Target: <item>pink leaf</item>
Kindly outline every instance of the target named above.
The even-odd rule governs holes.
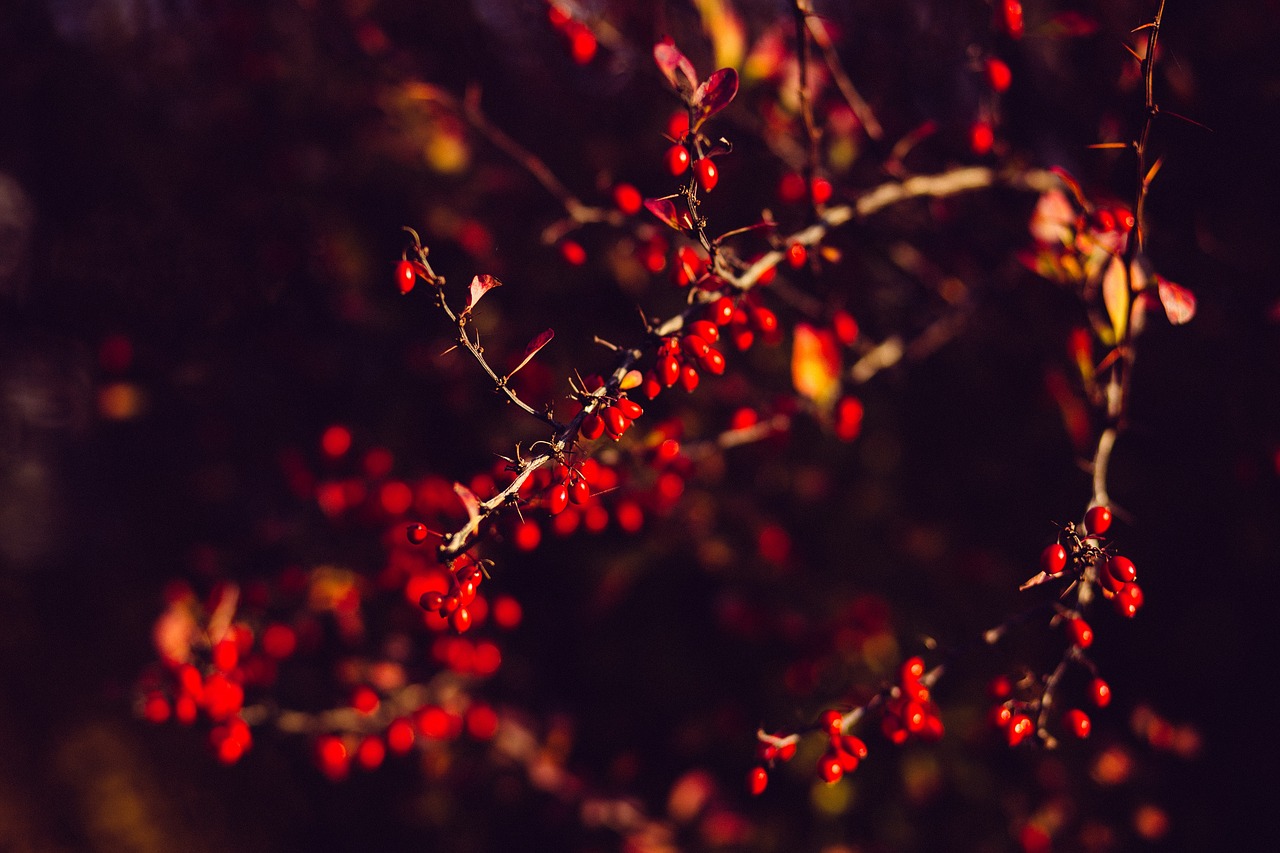
[[[1174,325],[1180,325],[1190,321],[1194,316],[1196,309],[1196,299],[1193,293],[1184,287],[1156,275],[1159,297],[1170,323]]]
[[[481,517],[480,508],[480,501],[476,495],[466,486],[461,483],[454,482],[454,489],[455,492],[461,500],[468,514],[469,521],[474,523]]]
[[[464,316],[471,311],[486,292],[502,284],[499,280],[489,274],[475,275],[470,285],[467,303],[462,312]]]
[[[654,46],[654,58],[659,68],[682,97],[687,98],[698,83],[696,72],[692,64],[669,37]]]
[[[714,72],[695,92],[692,100],[695,107],[699,110],[700,116],[698,120],[699,124],[707,118],[726,107],[734,98],[738,89],[738,74],[733,68],[723,68]]]
[[[644,203],[646,208],[656,217],[674,229],[681,230],[676,205],[668,198],[646,199]]]
[[[554,332],[552,329],[547,329],[535,337],[527,346],[524,354],[521,360],[508,374],[507,378],[511,377],[521,369],[545,346],[554,338]]]

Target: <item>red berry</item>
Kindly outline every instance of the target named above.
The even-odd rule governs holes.
[[[1136,579],[1136,567],[1132,561],[1122,556],[1114,556],[1107,559],[1104,565],[1104,571],[1120,584],[1132,584]]]
[[[1001,93],[1005,92],[1011,85],[1012,75],[1010,68],[1004,61],[995,57],[988,57],[985,63],[985,70],[988,81],[994,91]]]
[[[1074,644],[1082,649],[1090,647],[1093,641],[1094,636],[1091,628],[1085,620],[1081,618],[1072,618],[1066,621],[1068,632]]]
[[[846,753],[859,759],[867,758],[868,752],[866,745],[860,738],[850,735],[844,735],[839,738],[838,746],[840,751]]]
[[[1002,6],[1004,29],[1012,39],[1021,39],[1024,30],[1023,11],[1020,0],[1003,0]]]
[[[801,201],[805,196],[805,182],[802,175],[792,172],[783,176],[779,182],[778,193],[780,200],[786,203],[795,203]]]
[[[923,660],[918,656],[913,656],[902,663],[899,670],[899,679],[901,684],[905,685],[917,683],[921,679],[925,672],[925,666]]]
[[[429,591],[422,594],[419,599],[419,605],[422,609],[433,612],[438,612],[443,608],[445,598],[443,594],[437,591]]]
[[[992,725],[998,728],[1003,728],[1009,725],[1013,717],[1012,711],[1005,705],[997,705],[991,709],[990,718]]]
[[[1128,618],[1133,618],[1141,607],[1143,603],[1143,592],[1136,583],[1126,583],[1117,594],[1114,602],[1117,609],[1122,615]]]
[[[696,369],[693,365],[685,365],[682,369],[680,375],[680,381],[682,386],[687,392],[691,393],[695,390],[699,383],[699,375]]]
[[[620,183],[614,189],[614,201],[618,208],[625,214],[632,215],[638,213],[643,204],[643,196],[635,186],[627,183]]]
[[[864,406],[858,398],[853,396],[845,396],[839,400],[836,410],[835,425],[836,437],[842,441],[851,441],[857,437],[860,432],[864,413]]]
[[[832,753],[828,753],[823,756],[818,765],[818,773],[820,778],[828,784],[833,784],[839,781],[842,777],[844,772],[843,767],[838,757]]]
[[[407,753],[412,748],[415,738],[412,724],[407,719],[398,718],[389,725],[386,734],[387,743],[392,752],[399,754]]]
[[[585,263],[587,256],[585,249],[575,241],[566,239],[560,243],[560,251],[566,262],[573,266],[580,266]]]
[[[410,292],[416,284],[417,274],[413,264],[405,259],[396,264],[395,277],[401,293],[406,294]]]
[[[1001,699],[1009,697],[1012,692],[1012,684],[1009,678],[1003,675],[998,675],[993,678],[988,685],[988,694],[994,698]]]
[[[316,740],[316,758],[321,771],[332,780],[338,780],[344,778],[348,772],[350,759],[346,747],[340,738],[334,735],[325,735]]]
[[[821,730],[826,733],[833,736],[838,736],[842,733],[843,723],[843,715],[837,710],[833,709],[829,709],[822,712],[819,718],[818,724]]]
[[[616,440],[622,436],[630,425],[630,421],[617,406],[610,405],[605,407],[602,413],[606,431],[611,437]]]
[[[590,413],[583,420],[580,427],[580,434],[584,439],[593,440],[598,438],[604,433],[604,422],[596,413]]]
[[[513,537],[514,543],[518,550],[527,552],[535,550],[540,543],[541,537],[541,529],[536,521],[530,518],[526,518],[518,523],[515,529]]]
[[[689,119],[687,110],[679,110],[671,115],[667,124],[667,135],[674,139],[682,139],[689,132]]]
[[[719,327],[713,322],[706,320],[699,320],[690,323],[690,333],[709,343],[714,343],[718,341],[719,337]]]
[[[1065,571],[1068,556],[1065,548],[1059,544],[1053,544],[1043,549],[1040,559],[1040,564],[1043,571],[1048,574],[1055,575]]]
[[[832,326],[837,339],[846,346],[852,345],[856,340],[859,334],[859,328],[855,319],[848,313],[844,311],[837,311],[833,318]]]
[[[723,375],[726,365],[723,354],[714,349],[708,348],[699,359],[702,366],[705,370],[713,375]]]
[[[646,396],[651,400],[656,399],[663,387],[655,371],[650,371],[645,374],[643,382],[642,389]]]
[[[750,771],[748,775],[748,789],[752,796],[759,796],[766,789],[768,782],[768,775],[765,769],[757,766]]]
[[[670,355],[664,355],[658,362],[658,374],[663,384],[667,387],[673,386],[680,379],[680,365],[678,360],[674,357]]]
[[[1091,731],[1091,721],[1087,714],[1078,709],[1071,709],[1064,714],[1064,722],[1068,730],[1076,737],[1082,739],[1087,738]]]
[[[643,415],[643,409],[640,405],[626,397],[622,397],[617,401],[616,406],[619,411],[629,420],[633,421]]]
[[[732,320],[734,315],[735,307],[733,299],[727,296],[722,296],[713,303],[709,312],[709,319],[718,326],[724,326],[729,324]]]
[[[701,358],[709,350],[709,345],[704,339],[697,335],[692,333],[687,335],[682,339],[681,346],[682,351],[690,354],[696,357]]]
[[[1110,703],[1112,696],[1112,692],[1107,682],[1100,678],[1096,678],[1091,681],[1088,691],[1089,696],[1094,705],[1098,707],[1106,707]]]
[[[672,176],[678,176],[687,170],[690,162],[690,156],[688,151],[683,145],[677,144],[670,147],[666,153],[665,158],[666,167]]]
[[[363,714],[369,714],[376,710],[380,702],[378,695],[373,689],[365,685],[360,685],[353,691],[351,699],[351,707]]]
[[[569,485],[569,496],[573,503],[580,506],[588,503],[590,499],[591,493],[590,487],[584,478],[578,477]]]
[[[977,121],[970,128],[970,146],[973,153],[979,156],[984,156],[990,152],[994,144],[994,133],[990,124],[984,121]]]
[[[812,181],[811,188],[814,203],[820,205],[829,201],[832,195],[833,188],[831,183],[826,179],[821,177],[817,177]]]
[[[368,736],[361,741],[356,750],[356,762],[366,770],[373,770],[381,765],[386,755],[386,747],[383,741],[378,736]]]
[[[797,242],[789,245],[786,251],[787,262],[794,268],[799,268],[804,265],[807,259],[807,248],[802,244]]]
[[[416,523],[408,526],[406,530],[406,535],[409,542],[415,545],[421,544],[426,540],[428,533],[427,527],[420,523]]]
[[[1010,747],[1015,747],[1027,737],[1032,734],[1034,727],[1033,721],[1026,714],[1016,714],[1011,719],[1007,729],[1007,739]]]
[[[718,169],[710,158],[703,158],[696,163],[698,183],[704,192],[709,192],[713,190],[717,184],[719,179]]]
[[[750,320],[753,326],[763,335],[767,338],[778,330],[778,321],[776,315],[770,309],[760,306],[752,308],[750,315]]]
[[[1085,515],[1085,526],[1089,534],[1104,534],[1109,528],[1112,521],[1112,514],[1108,507],[1099,505],[1090,508]]]
[[[452,628],[458,633],[464,633],[471,627],[472,621],[472,617],[470,611],[465,607],[459,607],[449,617]]]
[[[596,53],[598,45],[595,35],[589,28],[577,21],[571,21],[563,30],[569,35],[570,45],[570,52],[575,62],[580,65],[588,64]]]

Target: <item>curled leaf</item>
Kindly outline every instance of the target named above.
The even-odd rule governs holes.
[[[696,124],[700,124],[708,118],[728,105],[736,95],[738,88],[738,74],[733,68],[721,68],[713,73],[705,82],[698,86],[691,101],[698,112],[698,118]]]
[[[800,324],[795,327],[791,367],[793,385],[798,393],[811,401],[821,410],[829,411],[839,394],[841,364],[839,352],[834,336],[829,330],[819,330],[807,324]]]
[[[656,217],[675,230],[681,230],[677,209],[674,203],[668,197],[658,199],[646,199],[644,203],[646,208]]]
[[[484,274],[474,276],[470,285],[467,303],[462,312],[464,316],[471,311],[486,292],[501,285],[500,281],[491,275]]]
[[[678,49],[670,38],[666,38],[655,45],[653,53],[656,64],[682,98],[688,99],[698,83],[696,72],[690,60]]]
[[[518,364],[508,373],[507,378],[513,376],[521,369],[544,347],[554,338],[554,330],[549,328],[545,330],[529,342],[522,358]]]
[[[1193,293],[1184,287],[1156,275],[1159,298],[1170,323],[1174,325],[1179,325],[1189,322],[1194,316],[1196,309],[1196,299]]]

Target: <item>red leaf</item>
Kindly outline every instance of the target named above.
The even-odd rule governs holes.
[[[1194,316],[1196,309],[1196,299],[1193,293],[1184,287],[1156,275],[1159,297],[1170,323],[1174,325],[1180,325],[1190,321]]]
[[[553,329],[547,329],[535,337],[527,346],[524,354],[521,360],[507,375],[508,379],[521,369],[545,346],[553,339],[554,335]]]
[[[502,284],[499,280],[489,274],[475,275],[470,285],[467,303],[462,312],[464,316],[471,311],[486,292]]]
[[[733,68],[723,68],[716,71],[703,83],[696,90],[693,97],[693,104],[700,111],[699,123],[727,106],[734,98],[738,89],[738,74]]]
[[[646,199],[644,203],[646,208],[655,216],[675,230],[681,230],[676,205],[669,199],[665,197],[660,199]]]
[[[654,46],[654,58],[659,68],[682,97],[687,99],[698,83],[696,72],[692,64],[669,37]]]

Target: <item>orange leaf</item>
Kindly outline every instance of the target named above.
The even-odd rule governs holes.
[[[1118,257],[1113,257],[1105,273],[1102,285],[1102,296],[1114,335],[1114,341],[1118,343],[1123,339],[1127,325],[1130,300],[1129,281],[1126,275],[1123,261]]]
[[[834,336],[829,330],[819,330],[806,324],[801,324],[796,327],[793,340],[792,366],[792,381],[797,392],[814,403],[823,411],[829,411],[840,391],[841,360]]]

